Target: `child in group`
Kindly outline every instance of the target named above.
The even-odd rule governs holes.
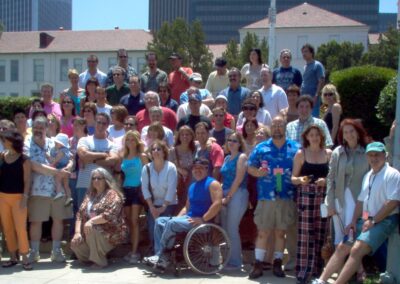
[[[67,166],[70,160],[71,154],[69,148],[69,140],[67,134],[59,133],[54,137],[55,147],[51,149],[50,154],[50,160],[52,166],[58,169],[62,169]],[[66,195],[65,207],[72,204],[73,200],[71,197],[71,190],[69,186],[69,177],[64,178],[55,176],[56,188],[56,195],[54,198],[54,200],[58,199]],[[63,188],[64,186],[65,194]]]

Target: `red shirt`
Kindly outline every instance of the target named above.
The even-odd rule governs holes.
[[[169,108],[161,107],[163,114],[161,123],[165,126],[172,130],[174,132],[176,128],[177,122],[177,118],[175,112],[174,112],[170,109]],[[138,131],[141,132],[143,127],[150,125],[151,122],[149,117],[149,113],[147,109],[143,109],[136,114],[137,126]]]
[[[168,76],[168,81],[170,86],[171,92],[171,98],[179,102],[180,98],[180,95],[190,87],[189,79],[184,76],[181,72],[177,71],[172,71]],[[181,67],[189,76],[193,73],[192,69],[188,67]]]
[[[224,126],[230,129],[231,129],[231,122],[234,121],[234,117],[230,114],[226,112],[225,115],[224,122]],[[215,127],[215,122],[213,118],[212,122],[212,126]]]

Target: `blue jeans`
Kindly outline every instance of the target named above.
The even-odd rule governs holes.
[[[153,244],[154,240],[155,224],[155,220],[149,210],[147,213],[148,235],[151,244]],[[161,217],[172,217],[176,210],[176,205],[169,205],[165,210],[160,216]],[[156,247],[155,245],[154,248]]]
[[[166,249],[170,248],[174,245],[176,233],[183,232],[187,232],[193,227],[188,220],[189,216],[185,215],[184,216],[174,217],[160,217],[156,219],[156,223],[154,229],[154,234],[155,254],[160,255]]]
[[[246,188],[239,188],[232,197],[228,204],[222,207],[220,217],[221,215],[221,224],[227,233],[229,237],[231,244],[231,254],[227,265],[239,267],[242,265],[242,259],[241,252],[242,254],[241,241],[239,231],[239,226],[242,218],[248,206],[248,198],[249,194]],[[228,191],[224,192],[225,197]]]

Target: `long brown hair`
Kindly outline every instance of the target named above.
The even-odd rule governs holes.
[[[320,148],[323,149],[325,148],[325,142],[326,138],[324,133],[322,129],[317,125],[316,124],[312,124],[303,132],[302,137],[302,145],[304,149],[311,145],[309,141],[308,141],[306,137],[310,132],[310,131],[314,129],[317,130],[317,131],[321,138],[320,141]]]

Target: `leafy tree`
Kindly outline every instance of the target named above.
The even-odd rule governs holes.
[[[268,64],[268,60],[269,54],[268,44],[266,38],[263,38],[258,47],[260,48],[262,56],[262,59],[264,63]],[[273,69],[276,66],[272,66]]]
[[[362,58],[362,62],[365,64],[368,64],[396,69],[397,71],[398,65],[398,58],[400,42],[400,32],[393,28],[389,28],[389,30],[383,34],[378,44],[374,45],[370,45],[368,52],[366,52]]]
[[[227,67],[230,68],[235,67],[239,68],[243,65],[242,62],[239,57],[239,47],[237,42],[233,39],[232,39],[228,42],[226,50],[222,53],[222,57],[223,57],[226,59],[227,63]]]
[[[328,74],[334,71],[343,69],[354,66],[360,65],[363,51],[364,49],[362,43],[355,44],[347,41],[340,43],[333,41],[329,42],[321,45],[318,49],[316,55],[316,59],[320,61],[324,65],[326,69]]]
[[[191,66],[196,72],[200,72],[206,79],[212,68],[212,54],[208,47],[205,44],[205,36],[199,21],[194,21],[190,27],[183,18],[178,18],[171,24],[166,22],[161,26],[160,30],[153,35],[153,41],[148,44],[147,49],[156,53],[158,58],[158,64],[159,68],[169,72],[171,69],[168,58],[172,52],[178,52],[182,57],[182,62],[183,66]]]
[[[255,48],[259,48],[259,40],[257,36],[253,33],[247,32],[244,38],[243,39],[240,49],[240,57],[242,64],[243,65],[248,62],[249,62],[249,54],[251,49]]]
[[[397,87],[397,76],[394,76],[389,82],[381,92],[379,96],[378,102],[376,106],[377,111],[376,115],[380,122],[388,128],[392,123],[395,118],[396,112]]]

